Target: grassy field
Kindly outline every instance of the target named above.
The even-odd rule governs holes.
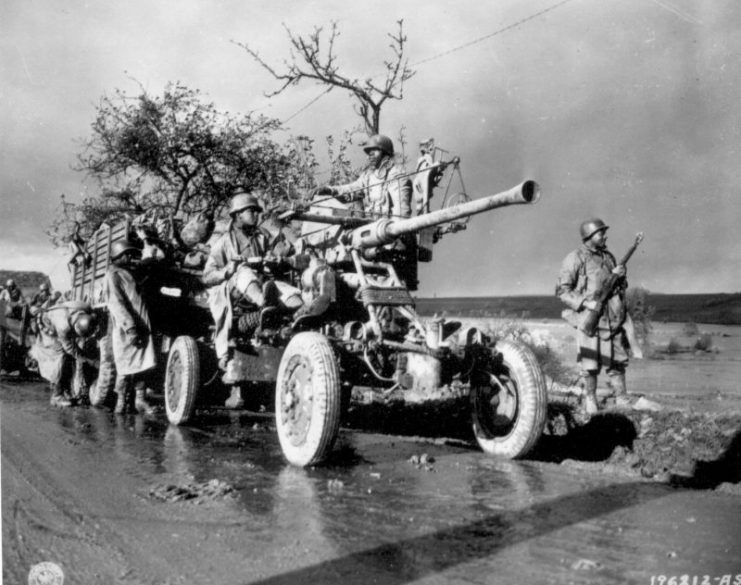
[[[455,317],[484,318],[558,319],[564,307],[556,296],[535,295],[531,296],[416,298],[417,309],[423,316],[439,315]],[[683,323],[688,322],[714,324],[741,325],[741,293],[719,293],[715,294],[650,294],[648,304],[654,308],[653,321],[662,323],[677,322]]]

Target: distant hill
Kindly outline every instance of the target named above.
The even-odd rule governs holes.
[[[48,275],[37,271],[20,271],[0,270],[0,285],[4,286],[8,279],[13,279],[20,288],[25,296],[31,296],[37,292],[40,285],[45,282],[51,285]]]
[[[550,295],[534,295],[527,296],[475,297],[417,298],[416,303],[418,312],[422,315],[445,314],[450,316],[467,317],[558,319],[564,307],[558,298]],[[690,322],[716,324],[741,324],[741,293],[717,293],[713,294],[650,294],[648,304],[656,309],[652,320],[662,322]]]

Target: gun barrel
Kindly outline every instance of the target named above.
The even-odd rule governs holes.
[[[402,235],[418,231],[425,228],[449,222],[500,207],[518,204],[528,204],[537,202],[540,197],[540,187],[535,181],[527,180],[513,188],[493,195],[411,218],[399,219],[384,219],[357,229],[353,231],[351,240],[354,247],[359,248],[365,248],[383,245],[391,242]]]

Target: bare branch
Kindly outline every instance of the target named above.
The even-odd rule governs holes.
[[[407,39],[403,30],[403,20],[399,20],[397,32],[386,35],[391,39],[390,46],[393,58],[384,61],[385,78],[382,84],[375,83],[372,78],[360,79],[341,73],[337,63],[336,46],[340,33],[336,22],[332,22],[328,31],[315,26],[313,32],[304,36],[296,34],[284,24],[289,43],[289,59],[284,61],[283,68],[279,70],[262,59],[256,50],[243,43],[235,43],[246,51],[252,58],[275,78],[281,85],[275,90],[264,95],[270,97],[280,94],[288,88],[305,80],[315,81],[320,84],[342,89],[350,93],[356,102],[355,111],[362,117],[368,133],[379,133],[381,106],[389,99],[402,100],[404,83],[413,77],[415,73],[409,66],[405,54]]]

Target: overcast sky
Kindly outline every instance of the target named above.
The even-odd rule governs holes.
[[[429,137],[461,159],[467,193],[474,198],[501,191],[530,178],[540,182],[543,197],[537,205],[501,208],[472,219],[467,231],[447,237],[436,247],[434,262],[421,268],[420,296],[551,294],[562,258],[578,244],[578,223],[597,215],[610,225],[608,246],[620,257],[640,230],[646,238],[629,265],[629,283],[664,293],[741,291],[741,240],[738,235],[741,176],[741,3],[729,0],[590,0],[352,1],[137,0],[0,0],[0,269],[38,269],[51,274],[55,287],[67,288],[66,254],[52,249],[45,233],[63,192],[73,202],[95,193],[95,184],[70,168],[90,127],[99,97],[118,88],[135,95],[140,82],[150,94],[160,95],[168,80],[201,90],[219,109],[234,112],[256,111],[285,121],[322,92],[317,85],[303,84],[269,100],[263,94],[277,85],[235,42],[246,42],[275,64],[289,53],[283,23],[300,34],[336,19],[342,32],[337,47],[342,71],[357,77],[376,76],[389,52],[387,34],[404,18],[410,64],[417,70],[401,102],[386,103],[381,128],[394,137],[403,124],[411,146]],[[289,135],[306,134],[320,141],[358,124],[350,99],[335,90],[289,121]]]

